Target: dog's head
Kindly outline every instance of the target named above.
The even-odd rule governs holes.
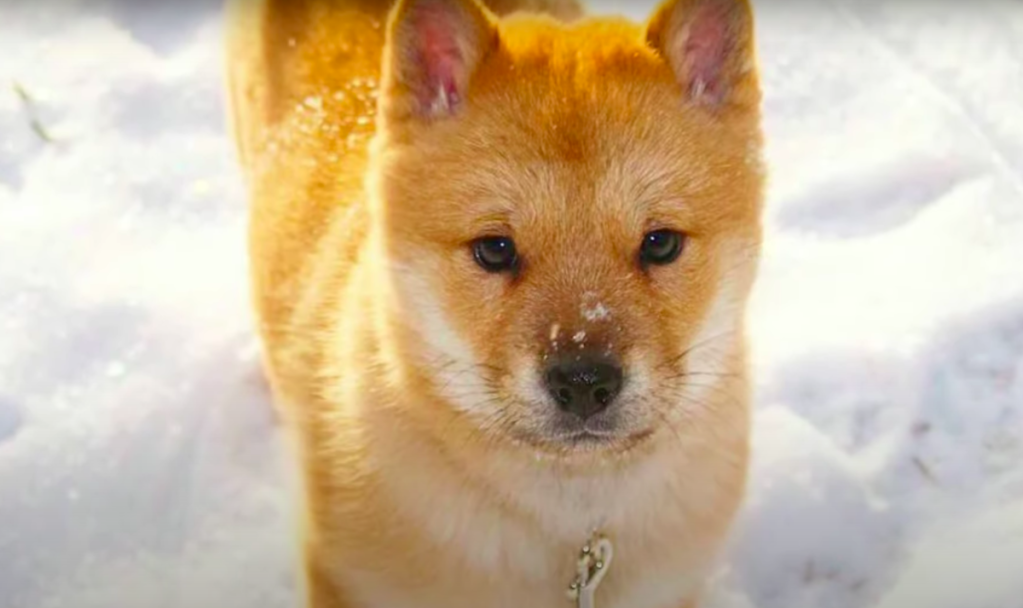
[[[548,18],[521,16],[499,21],[475,0],[402,0],[390,17],[372,185],[396,324],[390,351],[408,371],[425,379],[438,402],[492,440],[514,440],[557,452],[619,450],[665,431],[676,434],[701,423],[701,411],[742,406],[727,397],[727,378],[742,373],[743,316],[759,252],[761,193],[759,87],[754,66],[752,16],[746,0],[676,0],[664,4],[644,26],[617,19],[590,19],[567,25]]]

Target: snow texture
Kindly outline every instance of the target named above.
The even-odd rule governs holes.
[[[807,3],[756,2],[770,173],[765,256],[751,312],[753,359],[756,371],[755,460],[749,497],[710,603],[714,608],[1023,608],[1023,167],[1023,4],[1009,0],[956,3],[843,0]],[[43,0],[0,5],[0,459],[0,605],[9,608],[203,607],[274,608],[294,605],[291,485],[284,445],[261,378],[247,297],[243,193],[222,113],[220,7],[216,1]],[[642,19],[652,2],[595,4]]]

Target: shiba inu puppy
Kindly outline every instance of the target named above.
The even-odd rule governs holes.
[[[317,608],[551,608],[571,604],[566,595],[606,608],[680,608],[694,606],[742,497],[747,468],[749,415],[743,320],[761,245],[760,93],[754,55],[753,16],[746,0],[668,0],[644,23],[584,16],[573,0],[397,0],[235,0],[228,13],[227,64],[233,130],[250,193],[252,283],[268,378],[296,441],[304,488],[304,574],[308,605]],[[577,565],[581,547],[596,529],[614,563]]]

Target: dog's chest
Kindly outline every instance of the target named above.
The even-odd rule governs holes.
[[[668,557],[664,561],[652,562],[635,543],[620,543],[591,596],[591,603],[578,599],[579,593],[572,593],[571,586],[578,576],[581,545],[538,542],[528,547],[524,537],[499,541],[496,531],[493,540],[500,544],[491,547],[463,545],[466,551],[459,554],[445,551],[433,557],[424,556],[406,561],[384,576],[364,574],[346,577],[345,585],[365,608],[519,608],[525,606],[540,608],[682,608],[692,596],[698,577],[686,572],[685,565]],[[404,580],[395,574],[403,571],[408,573]],[[419,576],[427,570],[430,576]]]
[[[566,479],[540,469],[527,475],[503,476],[502,500],[495,500],[496,492],[481,492],[438,466],[429,467],[431,455],[426,453],[384,480],[387,502],[394,510],[383,571],[369,572],[347,569],[338,573],[340,586],[351,592],[360,608],[518,608],[574,608],[578,605],[570,598],[570,586],[577,577],[579,555],[594,529],[600,529],[614,546],[614,557],[594,594],[592,608],[681,608],[691,596],[698,576],[693,567],[703,562],[684,539],[693,534],[686,504],[678,504],[678,497],[690,494],[665,491],[665,465],[654,461],[621,478]],[[354,565],[362,561],[355,552],[344,561]]]

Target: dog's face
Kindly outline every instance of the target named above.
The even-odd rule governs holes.
[[[471,1],[415,0],[399,4],[391,24],[390,73],[381,113],[384,130],[375,150],[382,233],[402,333],[399,357],[420,372],[443,403],[491,439],[508,439],[551,450],[620,450],[664,431],[678,434],[699,423],[701,410],[732,405],[720,392],[728,377],[742,373],[742,319],[757,260],[760,238],[759,92],[752,67],[749,7],[736,0],[699,0],[666,4],[645,28],[620,21],[595,21],[569,26],[524,17],[499,23]]]

